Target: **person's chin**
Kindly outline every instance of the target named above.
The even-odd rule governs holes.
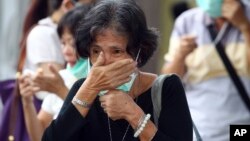
[[[74,60],[75,61],[71,60],[66,60],[67,63],[71,65],[69,66],[71,66],[75,65],[76,61]]]

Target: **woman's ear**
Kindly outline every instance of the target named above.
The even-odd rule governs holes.
[[[67,11],[73,8],[74,8],[74,2],[73,4],[72,0],[63,0],[63,6],[66,10],[67,8]]]

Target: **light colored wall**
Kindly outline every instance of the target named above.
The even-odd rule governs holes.
[[[159,74],[162,67],[164,63],[163,57],[166,52],[168,51],[169,39],[173,26],[173,18],[171,14],[171,6],[175,3],[182,0],[137,0],[137,1],[144,11],[147,19],[148,25],[152,27],[156,27],[160,32],[160,36],[159,45],[157,50],[152,58],[142,69],[142,70]],[[188,2],[191,7],[195,5],[195,0],[189,0]]]
[[[29,4],[31,0],[0,0],[0,66],[1,64],[0,71],[0,81],[8,79],[12,79],[15,78],[16,69],[17,61],[19,54],[19,46],[22,29],[24,18],[28,9]]]
[[[167,51],[169,36],[170,32],[171,34],[172,26],[172,22],[173,24],[172,18],[170,12],[170,7],[174,0],[139,0],[137,1],[142,8],[145,13],[147,19],[148,25],[148,26],[157,28],[160,32],[160,36],[159,45],[157,50],[149,62],[141,69],[148,72],[156,73],[159,73],[162,65],[163,63],[163,54]]]

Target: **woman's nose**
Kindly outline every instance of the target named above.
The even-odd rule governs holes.
[[[114,58],[108,53],[104,53],[105,62],[105,66],[106,65],[110,64],[114,62]]]

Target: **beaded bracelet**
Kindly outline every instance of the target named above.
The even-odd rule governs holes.
[[[142,122],[140,123],[139,124],[139,125],[135,133],[134,132],[134,137],[137,138],[141,133],[145,127],[149,120],[151,116],[150,114],[146,114],[148,115],[144,116],[144,118]]]
[[[87,103],[89,102],[79,100],[78,98],[74,97],[72,101],[74,104],[77,104],[81,106],[82,107],[86,108],[90,108],[91,106],[91,104]]]
[[[143,114],[140,119],[139,118],[137,129],[136,127],[136,131],[145,119],[146,115],[144,114]]]

